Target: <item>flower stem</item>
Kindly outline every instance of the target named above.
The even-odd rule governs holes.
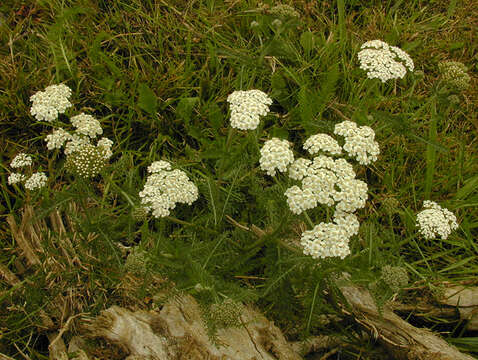
[[[313,228],[315,227],[315,225],[305,210],[303,213],[305,218],[309,225]]]

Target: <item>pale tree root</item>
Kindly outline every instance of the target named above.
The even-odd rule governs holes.
[[[455,307],[458,309],[461,319],[468,320],[467,330],[474,331],[478,330],[478,287],[453,286],[447,288],[444,292],[442,297],[437,300],[442,304]]]
[[[341,280],[337,284],[340,290],[351,308],[344,307],[343,312],[354,316],[356,321],[371,333],[372,336],[385,346],[395,359],[418,360],[473,360],[474,358],[468,355],[464,354],[441,338],[427,329],[417,328],[402,319],[397,315],[386,305],[379,311],[369,291]]]
[[[85,327],[86,332],[93,337],[101,337],[124,348],[129,355],[128,360],[143,359],[200,360],[204,359],[217,360],[223,359],[240,360],[258,359],[269,360],[298,360],[302,358],[286,340],[280,330],[271,322],[258,312],[249,307],[245,307],[240,319],[243,326],[218,329],[214,344],[209,337],[198,304],[191,296],[183,296],[178,299],[171,301],[164,305],[160,312],[131,311],[115,306],[103,311],[100,316],[90,321]]]

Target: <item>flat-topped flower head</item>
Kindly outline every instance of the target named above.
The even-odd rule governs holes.
[[[260,116],[266,116],[269,112],[269,107],[272,103],[272,100],[263,92],[259,90],[255,90],[243,91],[239,90],[234,92],[228,96],[227,100],[230,104],[231,116],[231,127],[243,130],[251,130],[256,129],[260,122]]]
[[[380,152],[379,145],[374,139],[375,135],[374,130],[367,126],[358,127],[357,124],[351,121],[345,121],[335,125],[334,133],[345,138],[345,143],[343,148],[350,156],[355,158],[361,165],[367,165],[377,160],[378,156]]]
[[[342,153],[342,149],[336,140],[330,136],[326,134],[316,134],[309,137],[304,143],[303,148],[309,152],[312,155],[316,154],[321,151],[326,152],[333,155],[338,155]]]
[[[403,287],[407,285],[409,281],[409,277],[407,271],[404,267],[398,266],[384,265],[382,269],[381,279],[394,291],[399,291]]]
[[[368,185],[364,182],[358,179],[340,179],[336,185],[341,191],[333,191],[333,199],[337,202],[336,209],[344,212],[351,213],[365,206],[368,195]]]
[[[365,202],[368,197],[367,191],[368,189],[367,184],[362,181],[355,178],[356,175],[351,164],[344,159],[336,159],[323,155],[319,155],[312,161],[301,161],[300,167],[294,163],[290,166],[289,173],[293,167],[294,169],[293,175],[302,181],[302,189],[298,186],[294,186],[288,189],[285,193],[289,207],[293,213],[300,214],[304,211],[315,207],[319,204],[330,206],[336,205],[336,209],[341,211],[350,213],[365,206]],[[296,171],[295,167],[300,168]]]
[[[13,173],[9,175],[8,180],[8,184],[11,185],[15,184],[20,183],[26,180],[26,176],[24,174],[18,173]]]
[[[414,67],[413,61],[407,53],[397,47],[388,45],[388,44],[380,40],[372,40],[364,43],[361,47],[362,50],[358,53],[358,57],[360,64],[360,68],[367,71],[367,76],[371,79],[376,78],[380,80],[384,83],[388,80],[392,79],[403,78],[407,71],[413,71]]]
[[[151,174],[147,178],[146,183],[143,189],[139,194],[141,199],[141,203],[148,212],[151,211],[153,216],[157,218],[162,217],[169,216],[171,210],[175,208],[176,203],[185,203],[191,205],[198,197],[198,190],[195,184],[189,180],[185,172],[178,169],[171,170],[170,164],[165,161],[159,161],[152,164],[148,169]]]
[[[171,165],[167,161],[161,160],[160,161],[156,161],[151,164],[147,169],[149,173],[157,173],[162,171],[163,170],[171,170]]]
[[[72,124],[76,129],[76,133],[88,136],[93,139],[98,135],[101,135],[103,132],[99,121],[92,116],[87,114],[82,113],[75,116],[70,119]]]
[[[88,137],[75,134],[73,134],[69,140],[65,145],[64,154],[68,156],[69,155],[82,149],[83,146],[91,144],[90,140]]]
[[[44,91],[40,91],[31,96],[30,99],[32,106],[30,110],[31,115],[35,117],[39,121],[43,121],[52,122],[58,118],[58,115],[63,113],[72,105],[69,100],[72,92],[70,88],[62,83],[58,85],[52,85],[47,87]]]
[[[293,152],[290,148],[290,143],[286,140],[282,140],[278,138],[273,138],[273,139],[266,141],[264,145],[260,150],[261,156],[259,161],[261,170],[266,171],[268,175],[275,176],[277,170],[278,171],[283,172],[287,171],[287,168],[294,160]]]
[[[97,143],[97,147],[102,149],[103,151],[103,155],[105,159],[109,159],[113,154],[112,149],[113,141],[108,138],[104,137],[102,137]]]
[[[458,228],[457,220],[454,214],[447,209],[442,207],[433,201],[426,200],[423,204],[424,210],[423,210],[417,214],[417,221],[416,225],[419,229],[419,232],[427,239],[432,239],[438,236],[446,240],[452,231]]]
[[[46,136],[45,141],[47,142],[47,146],[48,150],[61,149],[67,141],[68,141],[72,140],[72,136],[66,131],[62,128],[59,128],[55,130],[50,134]]]
[[[297,186],[293,186],[288,188],[284,194],[287,198],[287,202],[291,211],[299,216],[303,211],[317,207],[317,196],[313,193],[311,189],[307,188],[303,190]]]
[[[18,168],[32,165],[32,160],[31,156],[25,153],[20,153],[15,156],[15,158],[11,161],[10,166],[13,168]]]
[[[38,173],[34,173],[25,181],[24,185],[26,189],[33,190],[39,189],[45,186],[47,182],[47,176],[42,172],[36,172]]]
[[[301,181],[308,172],[308,168],[312,162],[311,160],[302,158],[299,158],[294,161],[290,166],[288,170],[289,172],[289,177],[292,179]]]
[[[331,257],[338,257],[343,259],[350,254],[349,242],[350,238],[349,234],[349,230],[342,226],[342,224],[326,223],[320,223],[311,230],[305,231],[302,235],[300,240],[305,255],[309,255],[316,259],[321,259]]]

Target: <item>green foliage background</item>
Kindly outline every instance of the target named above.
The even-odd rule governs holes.
[[[351,320],[320,326],[323,316],[339,313],[332,278],[345,271],[351,273],[353,281],[366,286],[377,283],[382,265],[391,264],[406,267],[412,282],[424,287],[423,299],[426,303],[443,281],[475,283],[478,270],[478,193],[476,64],[477,60],[476,26],[478,7],[473,1],[289,1],[300,12],[300,18],[282,18],[278,27],[268,11],[273,2],[207,0],[203,1],[127,1],[5,0],[0,6],[0,143],[1,219],[12,213],[19,217],[23,205],[32,204],[40,219],[55,209],[65,211],[76,221],[76,247],[82,267],[69,266],[55,245],[44,244],[65,268],[53,285],[46,269],[27,269],[23,276],[36,285],[12,288],[0,278],[0,303],[19,305],[0,313],[0,352],[18,354],[12,344],[17,344],[34,359],[46,359],[41,336],[32,335],[39,309],[47,309],[67,283],[89,291],[80,308],[93,316],[113,304],[150,306],[144,299],[153,297],[158,304],[168,298],[154,298],[159,288],[151,286],[159,276],[167,278],[177,290],[192,294],[205,306],[229,299],[256,305],[294,340],[325,333],[339,334],[352,344],[364,344]],[[307,137],[318,132],[332,133],[335,124],[346,119],[373,127],[382,151],[378,161],[369,167],[356,168],[358,177],[369,184],[369,202],[357,214],[361,222],[360,234],[351,241],[352,255],[344,260],[315,261],[293,250],[300,236],[303,219],[289,212],[283,193],[288,180],[280,175],[277,183],[258,168],[259,146],[273,135],[294,142],[296,154]],[[60,81],[72,88],[75,112],[85,111],[100,120],[106,135],[114,141],[112,164],[90,183],[65,175],[62,158],[46,151],[44,137],[52,129],[29,116],[30,95]],[[144,185],[147,165],[164,158],[187,172],[199,188],[200,199],[191,206],[178,206],[170,219],[137,221],[130,215],[139,203],[138,193]],[[417,69],[402,80],[385,83],[368,79],[359,68],[356,55],[363,41],[381,39],[410,53]],[[255,131],[245,132],[230,130],[226,98],[232,91],[258,88],[273,97],[272,111]],[[455,212],[461,227],[446,240],[425,241],[416,233],[414,216],[428,198]],[[33,195],[7,185],[10,161],[18,152],[33,153],[38,166],[49,173],[48,189]],[[461,61],[468,67],[473,86],[459,96],[459,103],[452,102],[439,86],[438,63],[445,60]],[[116,244],[143,248],[148,253],[146,273],[129,298],[118,291],[125,272],[125,256]],[[445,336],[464,350],[477,351],[477,341],[462,332],[463,324],[445,325],[442,319],[429,318],[427,324],[433,329],[448,331]],[[0,262],[14,271],[19,252],[5,221],[0,228]],[[247,228],[256,225],[268,234],[261,238],[235,225],[231,219]],[[344,352],[344,358],[355,358],[361,349]],[[326,213],[319,209],[312,214],[319,223]],[[415,301],[413,292],[402,294],[404,302]],[[78,212],[69,211],[71,201],[78,204]],[[371,344],[366,350],[373,356]]]

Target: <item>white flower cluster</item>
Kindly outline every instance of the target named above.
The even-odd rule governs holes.
[[[275,176],[277,170],[281,172],[287,171],[287,167],[294,161],[294,156],[292,151],[290,148],[290,143],[286,140],[282,140],[277,138],[273,138],[273,139],[266,141],[264,145],[260,151],[261,155],[260,160],[260,166],[261,170],[266,171],[268,175]]]
[[[30,155],[24,153],[20,153],[15,156],[15,158],[11,161],[10,166],[13,168],[18,168],[32,165],[32,159]]]
[[[314,259],[318,259],[330,257],[339,257],[342,259],[350,254],[349,241],[352,236],[358,234],[359,226],[359,222],[355,215],[338,212],[334,217],[334,223],[321,223],[315,226],[314,229],[304,232],[301,237],[301,245],[303,246],[305,255],[311,255]]]
[[[274,174],[279,165],[283,168],[290,164],[288,170],[290,178],[300,182],[299,186],[295,185],[287,189],[284,194],[290,209],[293,213],[298,215],[319,205],[335,206],[335,213],[333,223],[321,223],[312,229],[303,233],[301,240],[306,255],[310,255],[314,258],[337,257],[343,258],[350,253],[348,244],[351,237],[358,233],[359,225],[358,219],[353,213],[366,205],[368,187],[366,183],[358,179],[352,165],[343,158],[336,159],[320,153],[327,153],[333,155],[342,155],[342,148],[336,140],[327,134],[317,134],[311,136],[305,141],[303,148],[316,157],[312,160],[300,158],[292,162],[293,154],[289,154],[289,143],[283,144],[277,139],[271,146],[274,150],[261,151],[261,168],[267,170],[269,174]],[[367,164],[376,160],[379,152],[379,146],[374,140],[374,131],[367,126],[359,127],[353,122],[347,121],[336,126],[335,134],[345,136],[345,144],[343,149],[353,156],[362,164]],[[267,166],[263,166],[265,154],[267,157]]]
[[[32,102],[32,106],[30,110],[31,115],[35,117],[39,121],[44,120],[48,122],[52,122],[58,118],[58,115],[64,113],[66,109],[72,106],[69,100],[72,92],[70,88],[62,83],[58,85],[53,85],[49,86],[43,91],[39,91],[30,97],[30,101]]]
[[[450,235],[451,231],[458,228],[457,220],[454,214],[447,209],[442,207],[433,201],[426,200],[423,204],[424,210],[423,210],[417,214],[417,222],[416,224],[419,229],[419,232],[427,239],[431,239],[439,236],[443,239],[445,239]]]
[[[413,61],[407,53],[397,47],[388,45],[388,44],[380,40],[372,40],[364,43],[361,47],[362,50],[358,53],[358,57],[360,64],[360,68],[367,71],[367,76],[371,79],[376,78],[380,79],[384,84],[389,79],[403,78],[408,70],[413,72],[414,66]]]
[[[8,184],[11,185],[21,183],[23,182],[25,187],[30,190],[34,190],[42,187],[46,185],[47,179],[46,175],[42,172],[33,173],[30,177],[20,173],[11,173],[8,178]],[[10,166],[13,168],[19,168],[33,165],[32,164],[32,159],[30,155],[24,153],[20,153],[15,156],[15,158],[11,161]]]
[[[98,120],[94,119],[91,115],[81,114],[71,119],[73,125],[76,129],[73,134],[71,134],[62,128],[55,129],[52,133],[46,136],[47,147],[49,150],[60,149],[64,146],[64,154],[67,156],[86,149],[91,144],[91,140],[103,133],[103,131]],[[103,152],[102,153],[105,160],[108,160],[112,155],[112,149],[113,141],[104,137],[97,141],[96,147]]]
[[[171,165],[165,161],[156,161],[148,169],[149,175],[143,189],[139,194],[142,204],[148,212],[152,211],[153,216],[157,218],[162,217],[169,216],[170,210],[174,209],[177,203],[186,203],[190,205],[198,198],[198,190],[195,184],[189,180],[186,174],[182,171],[177,169],[171,171]]]
[[[25,181],[26,177],[24,174],[18,173],[11,173],[8,178],[8,184],[11,185],[19,183]]]
[[[47,176],[42,172],[36,172],[38,173],[33,173],[30,178],[27,179],[24,184],[25,188],[29,189],[30,190],[34,190],[39,189],[45,186],[47,182]]]
[[[342,211],[351,213],[364,206],[368,196],[367,193],[368,188],[366,183],[355,178],[356,175],[351,164],[344,159],[334,159],[321,154],[311,162],[301,161],[302,167],[298,170],[297,162],[290,167],[294,169],[294,178],[298,179],[297,173],[300,173],[302,182],[302,188],[296,185],[286,190],[285,194],[289,206],[292,212],[296,214],[300,214],[304,211],[315,207],[319,204],[330,206],[336,205],[336,209]]]
[[[312,161],[308,159],[300,158],[296,160],[290,165],[290,166],[288,170],[289,174],[289,177],[295,180],[302,180],[307,174],[309,166],[312,164]]]
[[[72,124],[76,129],[76,133],[88,136],[93,139],[98,135],[101,135],[103,132],[99,121],[94,118],[93,116],[82,113],[75,116],[70,119]]]
[[[320,151],[328,152],[333,155],[337,155],[341,154],[342,150],[340,146],[337,141],[330,136],[326,134],[317,134],[309,137],[304,143],[303,148],[308,151],[312,156]]]
[[[259,90],[251,90],[247,91],[235,91],[228,96],[227,100],[230,104],[231,114],[231,126],[238,129],[245,130],[252,130],[256,129],[260,121],[260,116],[266,116],[269,112],[269,107],[272,103],[272,100],[263,92]]]
[[[376,160],[379,153],[380,153],[379,144],[374,140],[375,136],[374,130],[367,126],[357,127],[357,124],[351,121],[345,121],[335,125],[334,133],[345,138],[345,143],[343,148],[351,157],[355,157],[360,164],[367,165]]]

